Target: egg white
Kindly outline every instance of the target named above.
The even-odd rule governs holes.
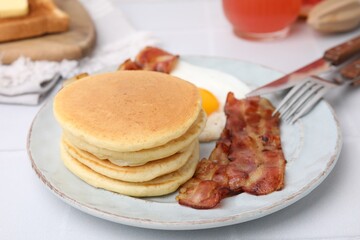
[[[201,142],[206,142],[218,139],[225,125],[226,118],[223,110],[228,92],[233,92],[236,98],[244,98],[246,93],[251,90],[245,84],[235,77],[229,74],[217,70],[196,66],[181,60],[180,60],[174,69],[171,73],[172,75],[193,83],[198,87],[203,88],[211,92],[216,97],[219,102],[219,109],[215,112],[209,115],[204,129],[199,138]]]

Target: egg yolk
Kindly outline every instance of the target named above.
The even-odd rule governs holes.
[[[217,99],[212,93],[205,89],[199,88],[200,95],[202,100],[202,106],[208,116],[219,109],[219,103]]]

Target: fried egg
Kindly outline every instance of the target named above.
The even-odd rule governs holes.
[[[249,92],[249,88],[245,84],[235,77],[229,74],[217,70],[196,66],[181,60],[180,60],[177,65],[171,73],[171,75],[175,76],[193,83],[198,87],[202,100],[202,104],[203,108],[207,114],[207,120],[206,125],[199,138],[201,142],[208,142],[218,139],[226,123],[226,117],[224,111],[224,107],[226,100],[227,92],[233,92],[237,98],[244,98],[246,93]]]

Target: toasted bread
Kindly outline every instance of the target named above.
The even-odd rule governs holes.
[[[56,33],[60,32],[67,31],[69,27],[69,19],[68,15],[56,7],[52,0],[29,0],[29,11],[28,15],[20,17],[0,19],[0,42],[4,42],[39,36],[49,33]]]

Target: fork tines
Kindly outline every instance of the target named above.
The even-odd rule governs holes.
[[[337,86],[337,84],[324,80],[321,78],[316,76],[312,76],[304,79],[300,82],[291,89],[280,103],[273,113],[273,115],[279,112],[281,118],[288,122],[293,123],[312,109],[316,104],[325,94],[329,89]]]

